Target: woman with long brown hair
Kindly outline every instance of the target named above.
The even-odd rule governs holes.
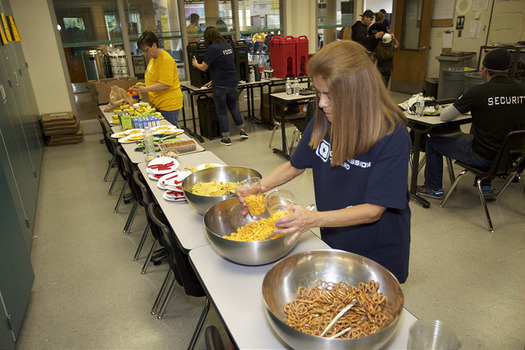
[[[410,223],[409,194],[407,185],[408,165],[411,142],[406,126],[406,119],[387,93],[379,73],[363,47],[353,41],[339,41],[328,44],[312,57],[308,65],[308,72],[317,91],[317,108],[314,119],[309,123],[297,148],[289,161],[279,166],[262,179],[261,184],[264,191],[283,184],[303,173],[306,168],[312,168],[317,211],[310,211],[296,204],[293,213],[278,220],[276,225],[280,234],[291,234],[290,242],[309,229],[315,227],[321,227],[321,238],[333,248],[345,250],[371,258],[386,267],[403,283],[407,278],[410,240]]]
[[[203,71],[211,68],[212,80],[211,84],[213,98],[218,118],[222,136],[221,143],[227,146],[231,146],[230,134],[228,120],[227,109],[231,114],[236,126],[240,130],[240,139],[247,139],[248,136],[244,129],[244,124],[237,103],[237,91],[238,81],[237,72],[234,59],[234,54],[232,46],[223,38],[217,28],[211,26],[206,28],[204,35],[204,42],[207,48],[203,62],[199,63],[194,55],[192,62],[193,66]]]

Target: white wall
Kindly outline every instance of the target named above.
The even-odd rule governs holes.
[[[317,16],[316,10],[317,4],[317,0],[285,0],[284,6],[286,6],[285,15],[285,35],[299,36],[300,35],[307,35],[309,42],[309,53],[312,54],[317,51],[317,24],[316,26]]]
[[[392,13],[393,4],[393,0],[364,0],[364,8],[372,10],[375,13],[382,9],[385,9],[387,13]],[[357,15],[361,14],[362,13],[358,13]]]
[[[11,0],[10,4],[22,39],[21,43],[28,66],[31,80],[40,114],[68,111],[74,111],[69,81],[69,77],[62,64],[63,55],[62,48],[58,45],[53,24],[56,20],[51,17],[49,5],[47,0]]]

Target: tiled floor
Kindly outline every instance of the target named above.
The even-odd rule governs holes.
[[[133,261],[133,256],[145,223],[144,214],[139,211],[129,235],[123,235],[122,230],[131,205],[122,205],[119,213],[113,213],[118,191],[108,196],[109,183],[102,181],[109,156],[104,145],[99,143],[100,134],[86,135],[82,144],[45,148],[35,230],[31,255],[36,277],[22,330],[19,336],[17,349],[186,349],[203,305],[203,298],[188,297],[178,286],[163,320],[159,320],[149,312],[167,269],[167,265],[151,266],[145,275],[140,275],[145,253],[139,261]],[[403,285],[406,308],[420,319],[439,319],[454,328],[463,342],[463,349],[523,349],[525,342],[525,201],[517,183],[512,183],[499,199],[488,206],[497,232],[490,234],[475,190],[472,186],[473,176],[467,175],[443,209],[433,202],[431,208],[425,209],[412,202],[412,242],[409,280]],[[218,139],[201,144],[228,163],[252,167],[265,174],[284,161],[268,147],[271,131],[247,121],[248,140],[241,142],[238,136],[232,136],[232,147],[221,146]],[[306,172],[285,186],[295,192],[299,203],[306,205],[313,203],[311,172]],[[212,309],[207,324],[220,325],[220,319]],[[200,337],[196,349],[205,349],[204,339]],[[280,139],[275,137],[274,146],[280,146]],[[398,101],[406,96],[393,94]],[[239,311],[239,317],[246,317],[246,312]],[[502,181],[495,181],[495,187],[501,186]],[[451,184],[444,182],[445,190]],[[286,130],[291,135],[291,127]]]

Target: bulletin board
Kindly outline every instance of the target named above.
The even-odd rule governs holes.
[[[496,43],[507,44],[525,40],[525,0],[494,0],[492,16],[488,35],[487,44]]]
[[[452,26],[453,24],[455,5],[456,0],[434,0],[433,4],[433,8],[431,25],[432,27],[439,26]]]

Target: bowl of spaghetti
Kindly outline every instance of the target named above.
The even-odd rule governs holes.
[[[281,260],[268,271],[263,281],[262,292],[267,316],[273,328],[282,339],[294,349],[308,348],[323,349],[378,349],[391,337],[396,327],[403,308],[404,298],[399,282],[389,271],[377,263],[360,255],[338,250],[317,250],[291,255]],[[331,322],[342,309],[354,302],[356,303],[334,324],[329,326]],[[328,331],[322,336],[323,332],[328,326]]]
[[[291,245],[285,244],[289,237],[277,234],[269,237],[275,229],[274,224],[278,217],[288,214],[284,212],[271,216],[253,217],[249,214],[243,215],[244,206],[235,198],[230,198],[212,206],[204,215],[204,224],[208,239],[216,251],[225,258],[236,263],[246,265],[264,265],[275,261],[286,255],[296,246],[297,239]]]
[[[261,174],[255,170],[246,167],[238,166],[223,166],[219,167],[211,167],[196,171],[184,179],[182,183],[182,189],[190,207],[201,216],[212,206],[224,200],[235,196],[235,188],[240,182],[246,179],[255,177],[262,178]]]

